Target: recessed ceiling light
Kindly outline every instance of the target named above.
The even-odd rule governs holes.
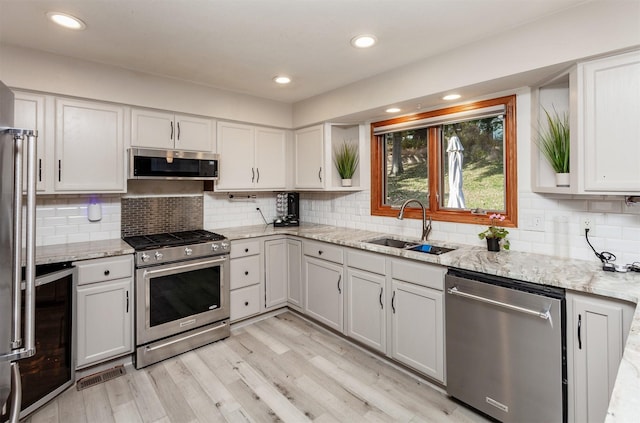
[[[445,96],[441,99],[446,100],[455,100],[461,98],[461,95],[457,94],[450,94]]]
[[[396,113],[401,111],[401,109],[396,107],[391,107],[393,108],[389,108],[385,110],[388,113]]]
[[[291,82],[291,78],[287,76],[281,75],[277,76],[272,79],[277,83],[283,85],[288,84]]]
[[[359,35],[351,39],[351,43],[353,47],[360,48],[367,48],[372,46],[376,44],[377,40],[376,36],[370,35]]]
[[[78,30],[82,30],[86,28],[86,24],[81,20],[71,15],[58,12],[48,12],[46,15],[50,20],[59,25],[69,29]]]

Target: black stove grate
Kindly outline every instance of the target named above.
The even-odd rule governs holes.
[[[179,246],[211,241],[218,241],[226,239],[223,235],[204,230],[193,230],[191,231],[185,231],[169,233],[164,233],[124,237],[123,240],[137,250],[154,249],[175,246]]]

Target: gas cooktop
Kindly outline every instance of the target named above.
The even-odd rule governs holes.
[[[182,246],[213,241],[221,241],[227,239],[222,235],[204,230],[194,230],[190,231],[184,231],[167,233],[163,233],[125,237],[122,239],[138,251],[178,246]]]

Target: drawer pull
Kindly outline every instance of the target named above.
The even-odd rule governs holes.
[[[318,252],[319,255],[322,255],[323,253],[322,249],[321,251],[320,249]]]
[[[250,272],[246,271],[244,273],[246,277],[249,273]]]
[[[244,253],[246,253],[250,252],[249,251],[248,247],[247,249],[246,247],[244,251],[246,252]]]
[[[247,301],[245,301],[244,305],[247,306],[249,305],[249,302]]]
[[[109,270],[105,270],[104,273],[105,276],[109,276],[110,272]]]

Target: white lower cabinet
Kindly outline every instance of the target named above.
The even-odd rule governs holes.
[[[234,322],[259,313],[261,311],[260,302],[261,295],[260,295],[263,278],[262,269],[262,256],[259,240],[251,239],[253,240],[231,241],[230,262],[230,321]]]
[[[391,305],[390,309],[391,333],[391,357],[440,382],[445,382],[444,355],[445,350],[444,333],[444,310],[443,306],[444,296],[444,276],[447,269],[440,266],[406,260],[393,259],[391,265]]]
[[[338,264],[305,255],[304,259],[305,285],[305,313],[322,323],[340,332],[343,332],[344,313],[343,292],[343,266]]]
[[[77,302],[76,329],[77,352],[76,357],[76,368],[81,368],[133,352],[133,264],[132,255],[119,257],[81,261],[73,264],[78,267],[76,287]]]
[[[384,308],[385,300],[385,276],[350,268],[349,268],[347,268],[347,324],[346,335],[386,354],[386,312]]]
[[[260,285],[253,285],[233,290],[230,293],[230,321],[233,322],[256,314],[260,312]]]
[[[591,295],[567,292],[567,336],[569,391],[569,421],[580,422],[601,422],[605,420],[607,409],[635,309],[635,305],[627,302],[611,300]]]
[[[267,240],[264,247],[265,255],[265,307],[266,309],[284,306],[289,302],[300,310],[302,307],[301,270],[301,252],[302,250],[300,241],[286,238]]]

